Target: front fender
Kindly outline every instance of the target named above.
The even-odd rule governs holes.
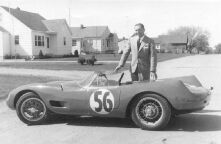
[[[8,95],[6,100],[6,104],[7,104],[9,108],[14,109],[16,108],[16,103],[21,96],[25,93],[30,92],[36,93],[39,96],[44,100],[45,100],[44,96],[42,96],[42,92],[43,93],[47,91],[51,91],[50,90],[52,91],[56,89],[57,90],[61,90],[61,88],[59,87],[53,87],[42,84],[29,84],[31,85],[27,85],[21,86],[12,90],[13,91],[10,91]]]

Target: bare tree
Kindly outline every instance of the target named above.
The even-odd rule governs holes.
[[[219,54],[221,54],[221,43],[220,43],[216,45],[215,48],[215,52]]]
[[[199,51],[205,51],[206,49],[209,45],[209,37],[210,35],[208,31],[206,30],[201,29],[203,28],[197,27],[182,26],[172,30],[169,30],[167,34],[172,36],[185,35],[187,36],[188,43],[187,44],[187,50],[190,54],[191,53],[193,48],[197,48],[196,49],[199,54]]]

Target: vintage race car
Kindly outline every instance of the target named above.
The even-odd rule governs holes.
[[[25,85],[12,90],[9,94],[7,100],[7,104],[11,109],[15,109],[20,120],[29,125],[41,124],[48,119],[50,115],[57,114],[84,116],[114,117],[123,118],[130,117],[136,125],[143,129],[152,130],[158,130],[164,128],[168,123],[173,115],[187,113],[202,109],[209,104],[211,92],[211,90],[204,88],[195,76],[187,76],[174,78],[162,79],[153,82],[149,81],[134,82],[128,81],[122,82],[122,80],[124,73],[120,74],[110,75],[99,72],[96,72],[87,77],[82,81],[78,82],[72,81],[58,81],[41,84],[41,83]]]

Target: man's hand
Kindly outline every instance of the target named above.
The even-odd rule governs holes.
[[[150,72],[150,80],[154,81],[157,80],[157,76],[156,72]]]
[[[119,65],[115,68],[114,72],[116,73],[120,70],[122,66]]]

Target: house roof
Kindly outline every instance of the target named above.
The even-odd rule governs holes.
[[[155,43],[160,43],[160,39],[158,38],[150,38],[153,39]]]
[[[72,35],[72,37],[80,38],[89,37],[102,37],[105,32],[108,28],[108,26],[89,26],[85,27],[71,27]]]
[[[19,20],[28,27],[33,30],[40,31],[47,31],[47,29],[43,23],[42,24],[42,20],[44,20],[46,19],[37,13],[33,13],[21,10],[18,8],[15,9],[6,7],[4,6],[0,6],[4,9]]]
[[[151,38],[154,39],[155,43],[173,43],[174,44],[187,43],[187,36],[183,35],[170,36],[168,35],[161,35],[156,38]]]
[[[3,32],[7,32],[8,34],[8,31],[2,27],[0,25],[0,31]]]
[[[65,19],[54,19],[52,20],[42,20],[43,23],[47,28],[50,32],[56,32],[62,30],[64,27],[65,25],[70,33],[71,35],[72,33],[68,25],[69,24],[67,24]]]

